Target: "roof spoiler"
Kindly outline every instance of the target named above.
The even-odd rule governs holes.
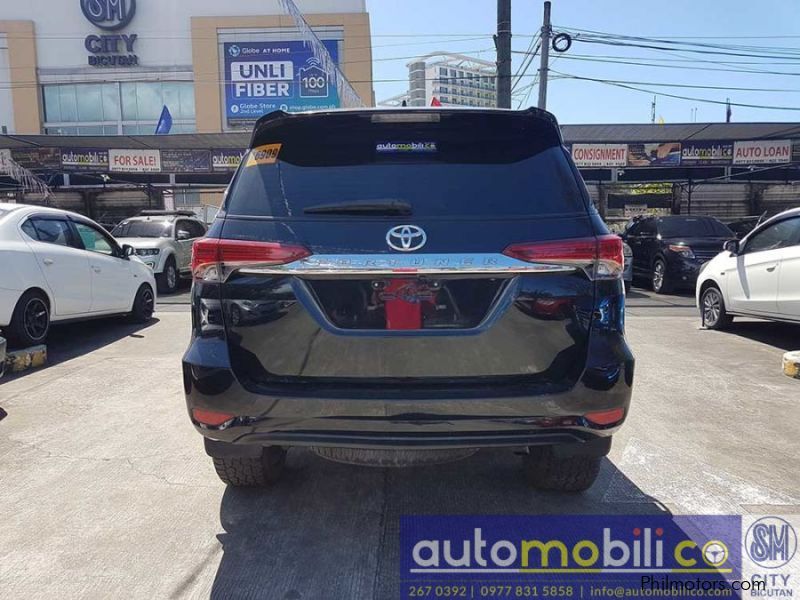
[[[166,210],[147,209],[139,211],[138,216],[185,216],[196,217],[196,213],[192,211],[188,210]]]
[[[537,108],[532,107],[522,110],[498,109],[442,108],[416,107],[405,107],[403,108],[356,109],[341,109],[335,110],[291,113],[279,110],[268,113],[256,120],[250,142],[251,148],[257,145],[257,140],[266,132],[272,129],[276,129],[291,123],[316,119],[340,119],[349,117],[355,119],[369,119],[373,121],[396,118],[398,122],[403,121],[409,122],[417,116],[421,122],[434,118],[438,119],[444,117],[473,117],[483,114],[493,114],[506,113],[512,117],[542,121],[546,122],[553,126],[563,143],[560,127],[555,116],[551,113]]]

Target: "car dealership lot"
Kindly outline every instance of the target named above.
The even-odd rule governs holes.
[[[290,451],[287,476],[270,491],[224,489],[185,413],[179,361],[190,329],[187,307],[163,304],[152,324],[136,326],[112,320],[56,327],[50,342],[50,367],[0,382],[0,408],[9,414],[0,423],[0,583],[4,597],[166,597],[335,598],[397,597],[398,581],[398,517],[405,514],[661,513],[796,513],[800,507],[800,485],[796,473],[799,382],[781,375],[780,356],[800,339],[800,326],[742,321],[725,333],[701,331],[691,296],[657,296],[635,289],[629,298],[628,335],[638,363],[630,420],[618,435],[596,485],[582,496],[533,492],[522,479],[519,459],[507,450],[483,451],[459,463],[399,470],[352,467],[325,461],[306,451]]]

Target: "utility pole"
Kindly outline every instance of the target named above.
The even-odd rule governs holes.
[[[544,2],[544,9],[543,24],[541,30],[541,59],[539,73],[539,85],[538,108],[544,110],[546,109],[549,62],[549,56],[550,42],[552,30],[551,23],[551,3],[549,0]]]
[[[511,0],[497,0],[497,33],[495,37],[495,42],[497,54],[497,108],[511,108]]]
[[[651,123],[655,124],[656,116],[656,96],[654,96],[653,99],[651,106]]]

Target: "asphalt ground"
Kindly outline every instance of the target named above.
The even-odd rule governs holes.
[[[800,382],[781,374],[781,356],[786,350],[800,349],[800,327],[752,321],[737,323],[728,333],[701,330],[691,296],[658,297],[635,291],[628,297],[628,338],[638,361],[632,409],[593,488],[581,495],[534,492],[523,479],[519,458],[507,450],[483,451],[454,464],[392,470],[331,463],[305,450],[290,450],[285,478],[270,490],[229,490],[218,480],[185,411],[179,361],[187,343],[190,320],[185,304],[160,304],[155,321],[141,328],[113,319],[55,327],[49,344],[50,366],[0,381],[0,464],[0,598],[230,598],[325,599],[396,598],[399,594],[398,518],[410,514],[800,514],[800,479],[797,475]]]

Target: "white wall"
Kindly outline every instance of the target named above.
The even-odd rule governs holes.
[[[7,42],[5,34],[0,34],[0,126],[6,126],[9,133],[14,133],[14,122],[12,96],[9,79],[10,77]]]
[[[191,34],[190,19],[194,16],[237,16],[283,14],[280,2],[276,0],[239,0],[224,2],[217,0],[136,0],[137,10],[132,22],[120,33],[140,35],[135,47],[140,63],[139,70],[145,71],[161,67],[185,67],[191,65]],[[97,28],[84,18],[79,0],[25,0],[18,2],[0,1],[0,20],[34,20],[37,39],[37,54],[39,69],[43,75],[51,74],[53,70],[95,73],[110,71],[88,65],[84,40],[87,35],[108,33]],[[366,11],[365,0],[294,0],[302,13],[349,13]],[[0,116],[4,97],[0,94]],[[137,69],[123,69],[129,73]]]

